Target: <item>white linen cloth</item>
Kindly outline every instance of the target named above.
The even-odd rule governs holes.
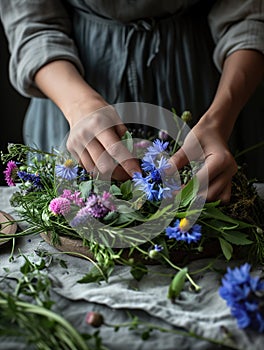
[[[195,274],[194,279],[201,287],[201,291],[197,293],[191,291],[187,282],[179,298],[173,305],[167,297],[167,293],[170,277],[161,275],[172,271],[172,269],[160,266],[149,266],[149,273],[139,282],[134,280],[127,267],[117,266],[108,282],[84,284],[77,283],[88,271],[93,265],[86,260],[64,254],[58,256],[66,261],[68,268],[62,268],[55,258],[47,270],[53,283],[52,296],[56,303],[54,310],[63,316],[80,331],[84,333],[92,333],[96,330],[85,324],[85,316],[88,311],[97,311],[102,313],[106,322],[112,324],[128,321],[126,311],[134,315],[138,315],[140,319],[167,328],[179,327],[190,330],[201,336],[221,340],[226,339],[226,345],[231,344],[233,349],[242,350],[246,349],[257,350],[263,350],[264,335],[251,330],[244,330],[238,329],[235,319],[230,315],[230,311],[225,302],[218,294],[222,274],[212,271]],[[152,332],[150,338],[145,341],[141,339],[139,332],[121,329],[117,332],[106,326],[101,326],[100,333],[104,345],[111,350],[124,350],[124,346],[130,350],[142,350],[155,349],[160,350],[191,349],[200,350],[217,349],[216,345],[209,342],[158,331]],[[18,238],[13,262],[9,262],[10,248],[8,244],[0,246],[1,275],[3,275],[3,268],[8,267],[11,276],[19,276],[19,269],[24,260],[19,254],[18,247],[23,254],[28,255],[30,259],[38,261],[39,257],[35,254],[35,250],[43,250],[51,252],[58,252],[55,248],[51,247],[38,236]],[[9,198],[14,188],[0,187],[0,209],[12,215],[16,216],[9,203]],[[16,339],[4,339],[0,339],[0,349],[4,350],[25,349],[32,349]],[[202,259],[192,262],[189,266],[190,271],[196,271],[205,265],[206,260]],[[239,266],[240,262],[236,261],[229,263],[222,260],[217,262],[217,268],[225,270],[227,266]],[[228,340],[227,333],[232,334],[232,339]],[[256,268],[254,272],[259,273],[261,268]],[[0,288],[4,288],[2,281]],[[208,259],[208,263],[212,260]]]

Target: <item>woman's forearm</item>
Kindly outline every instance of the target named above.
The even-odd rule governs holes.
[[[230,55],[225,61],[222,74],[215,97],[210,107],[203,117],[202,119],[218,129],[225,140],[228,140],[234,126],[236,120],[240,112],[257,87],[263,79],[264,75],[264,55],[260,52],[252,50],[239,50]]]
[[[76,68],[71,62],[64,60],[56,60],[42,67],[37,73],[35,77],[35,82],[40,90],[58,106],[64,114],[71,126],[77,122],[81,118],[85,117],[90,113],[102,107],[108,105],[101,96],[86,83]]]
[[[127,180],[127,178],[132,176],[135,171],[141,171],[138,162],[121,141],[121,138],[127,130],[119,116],[113,108],[94,90],[87,84],[73,64],[65,60],[58,60],[48,64],[39,70],[35,77],[35,81],[39,89],[59,107],[64,114],[70,125],[70,133],[67,140],[67,148],[75,159],[78,160],[87,171],[91,171],[95,174],[99,173],[105,178],[114,178],[118,180]]]

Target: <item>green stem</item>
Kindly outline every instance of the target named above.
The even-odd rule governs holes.
[[[87,345],[82,338],[74,328],[63,318],[57,314],[51,311],[39,306],[20,301],[15,302],[17,306],[23,308],[25,312],[40,315],[48,318],[51,319],[61,325],[76,342],[77,348],[79,350],[89,350],[88,346]],[[0,305],[3,305],[8,307],[8,302],[5,300],[0,300]]]
[[[185,330],[170,329],[163,327],[157,326],[154,324],[137,320],[137,325],[142,325],[146,327],[150,330],[157,330],[161,332],[175,334],[187,337],[186,336],[200,340],[208,341],[209,342],[218,345],[227,347],[231,349],[237,350],[238,348],[234,346],[226,345],[222,341],[215,339],[201,336],[193,332]],[[119,324],[112,324],[104,323],[104,325],[115,329],[117,328],[135,326],[135,322],[125,322],[127,323]]]
[[[242,155],[252,151],[256,149],[264,146],[264,141],[262,141],[258,143],[240,152],[235,155],[235,159],[236,159]]]
[[[201,288],[200,286],[195,283],[189,274],[188,272],[186,275],[186,276],[195,289],[196,292],[200,290]],[[165,255],[161,255],[168,264],[175,269],[179,271],[183,270],[179,267],[173,264]]]

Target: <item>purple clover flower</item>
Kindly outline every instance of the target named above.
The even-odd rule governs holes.
[[[89,196],[86,201],[85,206],[78,211],[75,217],[71,220],[70,224],[72,227],[76,227],[81,225],[85,223],[92,217],[100,219],[104,218],[109,212],[117,210],[114,204],[112,203],[111,198],[111,194],[108,192],[104,191],[102,195],[94,194],[94,193]]]
[[[158,134],[159,138],[162,140],[167,140],[169,136],[167,131],[165,130],[160,130]]]
[[[59,197],[52,199],[49,205],[49,209],[53,214],[58,215],[64,215],[70,212],[71,208],[71,204],[69,200],[66,198]]]
[[[11,161],[8,161],[6,169],[3,172],[5,176],[5,180],[8,186],[16,186],[14,179],[16,178],[17,174],[18,168],[15,161],[9,160]]]
[[[81,196],[81,192],[79,191],[74,191],[72,194],[71,190],[65,189],[64,190],[61,196],[59,197],[66,198],[72,202],[74,204],[80,207],[83,207],[85,204],[84,200]]]
[[[201,226],[197,224],[194,225],[190,227],[190,225],[188,219],[184,218],[180,220],[178,219],[174,222],[173,226],[168,226],[165,231],[169,239],[173,238],[177,240],[178,241],[183,241],[188,243],[189,244],[193,242],[198,242],[200,239],[202,235],[201,234]]]
[[[116,210],[115,206],[113,204],[110,200],[111,196],[109,192],[104,191],[102,195],[92,194],[88,197],[86,203],[86,207],[89,208],[90,215],[96,218],[102,218],[106,216],[110,211],[112,211]]]
[[[237,320],[238,328],[252,328],[261,333],[264,332],[264,314],[263,305],[264,283],[257,277],[251,277],[250,272],[251,266],[247,262],[239,267],[232,269],[228,267],[227,272],[222,279],[222,285],[219,289],[220,296],[225,300],[231,311],[231,313]]]
[[[70,225],[72,227],[77,227],[82,225],[88,222],[91,217],[90,210],[90,208],[86,206],[82,208],[77,212],[77,213],[73,219],[71,220]]]

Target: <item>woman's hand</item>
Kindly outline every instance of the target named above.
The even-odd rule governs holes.
[[[231,192],[232,178],[237,170],[237,165],[226,143],[218,129],[206,122],[206,116],[192,129],[185,139],[182,147],[171,157],[170,161],[172,165],[170,169],[170,173],[178,169],[180,169],[191,161],[202,161],[202,166],[196,174],[199,182],[200,194],[205,197],[207,201],[221,200],[222,203],[226,203],[230,201]]]
[[[132,176],[135,171],[141,171],[138,162],[121,142],[121,138],[127,130],[117,113],[97,92],[88,85],[72,63],[64,60],[58,60],[50,63],[42,67],[37,73],[35,77],[35,81],[40,90],[56,104],[64,114],[69,123],[70,129],[70,133],[67,142],[67,147],[75,159],[79,161],[86,170],[101,174],[103,178],[112,178],[123,181]]]
[[[138,162],[133,157],[126,147],[122,143],[121,138],[127,130],[113,107],[109,105],[98,109],[89,115],[80,119],[76,123],[72,125],[67,142],[67,148],[76,159],[85,167],[87,171],[92,171],[94,175],[99,174],[101,178],[116,179],[122,181],[126,180],[133,175],[133,173],[140,170]]]
[[[264,57],[263,53],[253,50],[242,49],[234,52],[227,57],[224,63],[221,77],[215,97],[209,108],[185,139],[183,147],[172,158],[172,164],[179,169],[191,160],[199,160],[203,152],[206,163],[197,174],[201,187],[201,192],[206,191],[206,181],[208,173],[208,191],[206,197],[208,201],[218,200],[219,198],[224,204],[230,200],[232,176],[237,172],[237,166],[235,161],[228,148],[227,144],[239,113],[264,77]],[[197,147],[196,139],[202,148]]]

